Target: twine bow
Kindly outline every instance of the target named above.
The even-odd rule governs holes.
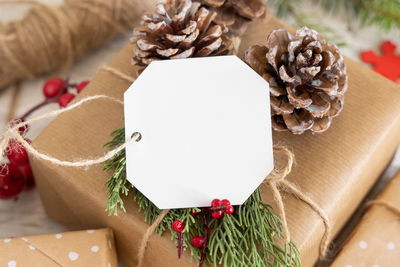
[[[274,153],[283,153],[288,160],[282,169],[274,169],[270,176],[265,179],[263,185],[271,188],[274,197],[279,211],[286,243],[291,241],[284,204],[280,189],[291,194],[305,203],[313,209],[320,217],[324,223],[325,229],[320,245],[320,256],[323,257],[327,254],[331,237],[331,225],[327,214],[307,195],[286,179],[291,172],[294,162],[294,154],[287,147],[281,146],[274,146]],[[103,99],[109,100],[117,103],[123,105],[123,101],[115,98],[104,95],[93,95],[85,98],[65,108],[47,113],[17,124],[7,129],[0,137],[0,151],[5,151],[10,140],[14,138],[22,144],[32,156],[45,160],[53,164],[69,167],[87,167],[105,162],[127,147],[131,142],[136,141],[135,137],[129,140],[120,146],[106,153],[100,157],[91,159],[72,161],[64,161],[38,151],[23,138],[17,129],[39,120],[54,117],[77,108],[87,102]],[[169,211],[170,210],[163,210],[150,227],[146,231],[141,241],[138,252],[138,267],[142,266],[145,254],[146,248],[150,238]],[[104,66],[102,70],[109,72],[131,83],[135,79],[110,66]],[[4,159],[4,155],[0,152],[0,162]]]

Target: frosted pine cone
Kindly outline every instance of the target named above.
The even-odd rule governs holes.
[[[325,132],[330,126],[333,117],[338,116],[344,105],[344,94],[347,89],[347,78],[346,67],[339,49],[334,44],[326,43],[321,35],[313,30],[303,27],[293,36],[285,29],[279,29],[270,33],[267,40],[267,47],[262,45],[254,45],[245,52],[245,61],[270,84],[271,109],[273,129],[277,131],[289,131],[295,134],[301,134],[308,130],[317,133]]]
[[[230,33],[239,36],[243,34],[246,31],[248,22],[262,16],[266,13],[266,7],[265,0],[199,0],[204,4],[216,10],[218,14],[215,20],[218,23],[227,25],[229,29]]]
[[[144,14],[141,27],[134,29],[134,35],[132,41],[136,43],[135,53],[132,64],[144,67],[156,60],[171,59],[179,59],[193,57],[199,57],[225,55],[232,53],[233,49],[232,41],[227,36],[228,29],[225,25],[215,23],[216,12],[209,10],[199,2],[193,2],[190,0],[167,0],[166,3],[162,3],[158,4],[154,12]]]

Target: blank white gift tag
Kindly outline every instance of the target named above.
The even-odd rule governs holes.
[[[214,57],[159,61],[151,63],[126,92],[124,96],[125,108],[125,128],[127,140],[136,132],[141,134],[141,141],[130,143],[126,149],[127,165],[127,177],[130,182],[160,209],[175,208],[204,207],[209,205],[214,198],[227,199],[234,205],[240,205],[248,198],[273,169],[273,156],[268,83],[236,56]]]

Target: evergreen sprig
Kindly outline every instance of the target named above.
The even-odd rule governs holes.
[[[334,1],[330,0],[313,0],[320,4],[323,8],[329,12],[335,12],[341,7],[346,11],[349,17],[355,17],[359,19],[362,25],[376,25],[385,31],[395,28],[400,29],[400,0],[338,0]]]
[[[384,31],[388,31],[395,28],[400,29],[400,0],[313,0],[314,3],[318,4],[330,13],[337,12],[340,10],[344,10],[347,14],[348,18],[354,19],[355,18],[361,22],[361,25],[377,25]],[[276,14],[280,17],[285,17],[289,15],[293,17],[298,25],[304,26],[308,26],[319,31],[324,35],[326,35],[323,30],[318,30],[318,25],[308,25],[306,21],[302,21],[302,17],[312,17],[312,14],[302,11],[300,7],[302,0],[265,0],[276,9]]]
[[[257,189],[242,206],[235,206],[235,212],[218,220],[212,218],[206,209],[171,209],[155,231],[161,235],[168,229],[177,246],[177,234],[172,230],[171,225],[176,219],[186,223],[183,232],[183,250],[190,250],[191,258],[198,262],[201,257],[201,250],[192,246],[191,242],[192,236],[204,236],[204,227],[203,216],[193,215],[193,210],[207,217],[208,225],[211,231],[208,241],[205,262],[213,266],[221,265],[225,266],[250,267],[269,266],[273,267],[284,266],[301,266],[299,251],[292,242],[285,244],[280,219],[273,212],[272,207],[262,202],[261,190]],[[144,212],[144,219],[147,223],[152,224],[161,211],[139,191],[132,186],[126,179],[126,162],[125,151],[121,151],[118,155],[106,162],[104,169],[114,172],[106,184],[108,193],[107,208],[109,215],[116,215],[119,207],[125,212],[122,196],[132,195],[140,210]],[[124,129],[120,129],[113,132],[113,139],[104,146],[108,147],[119,146],[125,142]]]
[[[107,205],[106,212],[107,210],[110,216],[112,214],[117,215],[119,207],[125,212],[126,211],[121,196],[128,196],[130,189],[133,188],[126,178],[126,161],[125,150],[122,150],[116,155],[111,159],[106,162],[104,166],[104,170],[108,171],[113,170],[113,174],[107,182],[106,184],[108,197],[107,201]],[[106,143],[104,147],[114,147],[118,146],[124,142],[125,136],[124,129],[118,129],[112,133],[113,138],[110,142]]]
[[[320,19],[305,11],[299,4],[302,1],[288,0],[268,0],[269,4],[275,8],[276,14],[278,17],[285,18],[289,16],[293,17],[295,27],[300,28],[306,26],[311,29],[313,29],[323,35],[326,41],[335,43],[338,46],[346,46],[346,42],[344,41],[343,37],[336,33],[330,26],[326,24]]]

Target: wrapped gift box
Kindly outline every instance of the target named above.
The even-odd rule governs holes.
[[[346,58],[349,80],[349,89],[345,97],[345,106],[341,115],[333,121],[331,128],[325,133],[319,135],[305,134],[297,137],[289,133],[274,133],[274,142],[293,148],[297,164],[288,179],[294,183],[326,212],[333,228],[333,234],[337,233],[353,212],[388,163],[400,139],[400,89],[397,85],[355,62]],[[105,182],[112,173],[105,173],[101,165],[84,169],[60,167],[32,157],[31,162],[45,208],[50,216],[71,229],[85,227],[111,227],[115,232],[120,259],[128,266],[134,265],[140,240],[148,226],[144,221],[144,217],[131,197],[125,199],[126,213],[120,212],[118,217],[108,216],[105,211],[107,196]],[[60,116],[51,123],[32,144],[39,150],[64,160],[96,157],[104,152],[102,145],[108,141],[112,131],[123,126],[123,107],[116,103],[105,100],[101,100],[85,104],[80,108]],[[300,250],[304,267],[312,266],[318,258],[320,242],[324,232],[324,225],[320,217],[307,205],[289,195],[284,195],[287,217],[292,238]],[[163,236],[153,235],[146,253],[145,266],[189,266],[189,252],[179,261],[176,255],[176,249],[168,234]],[[89,95],[104,94],[121,99],[125,90],[129,87],[130,83],[114,74],[102,69],[78,99]],[[240,57],[251,44],[266,42],[266,36],[271,30],[286,26],[273,17],[251,24],[243,38],[239,53]],[[129,76],[135,76],[136,69],[129,64],[134,49],[129,43],[108,65]],[[270,191],[263,187],[263,195],[266,202],[274,203]]]
[[[114,267],[118,266],[113,233],[110,229],[100,229],[96,230],[91,230],[44,235],[0,239],[0,266],[7,266],[11,267],[20,266],[28,267],[33,266],[49,267],[56,266],[87,266],[110,267]]]
[[[376,202],[372,202],[368,210],[332,265],[332,267],[350,266],[354,267],[371,266],[398,266],[400,262],[400,184],[400,174],[399,172],[384,191]],[[391,210],[391,206],[395,207],[399,211]]]

